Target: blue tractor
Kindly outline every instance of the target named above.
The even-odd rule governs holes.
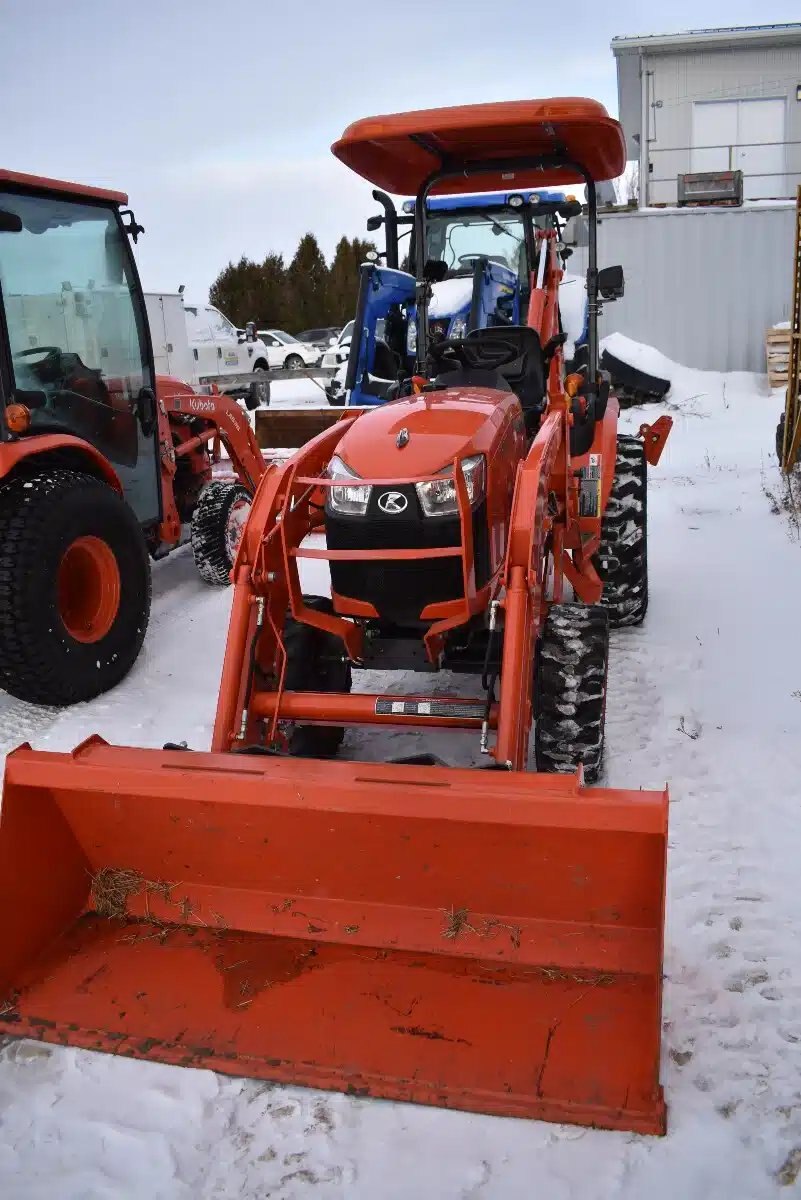
[[[429,339],[462,338],[474,330],[497,326],[525,324],[531,281],[537,270],[536,229],[563,228],[563,222],[581,213],[581,203],[559,191],[527,191],[431,197],[427,205],[426,246],[422,267],[432,289],[427,311]],[[414,201],[404,201],[400,215],[388,194],[375,189],[373,196],[385,210],[369,219],[368,230],[385,229],[385,250],[361,268],[360,288],[348,361],[326,389],[330,404],[361,406],[380,404],[397,395],[402,381],[411,375],[416,349],[416,249],[413,230]],[[565,277],[575,292],[571,312],[579,305],[578,327],[567,331],[576,358],[586,337],[586,305],[582,278]],[[400,269],[400,242],[407,232],[400,227],[408,225],[411,237],[404,265],[409,271]],[[562,247],[563,263],[573,251]]]

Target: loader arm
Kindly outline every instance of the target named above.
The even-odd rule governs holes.
[[[200,395],[188,390],[165,387],[159,390],[159,399],[164,405],[168,418],[202,420],[204,429],[175,448],[176,457],[180,457],[218,438],[224,447],[240,481],[253,493],[266,469],[261,449],[242,408],[236,400],[215,390],[208,395]]]

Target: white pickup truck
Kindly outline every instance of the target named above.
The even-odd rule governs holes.
[[[180,293],[146,293],[145,300],[157,373],[177,377],[194,386],[217,383],[221,390],[237,396],[258,396],[260,405],[269,404],[269,379],[255,380],[251,377],[269,371],[268,349],[260,339],[250,340],[239,335],[235,327],[219,310],[208,304],[189,304]]]

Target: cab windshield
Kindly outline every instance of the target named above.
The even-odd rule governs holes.
[[[92,443],[115,464],[135,466],[140,443],[135,401],[144,387],[152,388],[143,322],[121,228],[113,208],[62,198],[0,192],[0,211],[18,217],[22,227],[0,230],[0,280],[10,352],[12,397],[30,410],[30,432],[72,433]]]
[[[521,211],[515,210],[500,210],[496,213],[460,210],[455,212],[430,212],[427,217],[427,258],[445,262],[449,277],[472,274],[476,257],[484,257],[507,267],[517,274],[522,270],[526,274],[526,257],[524,219]]]

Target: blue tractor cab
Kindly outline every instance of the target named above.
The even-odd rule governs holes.
[[[368,221],[369,231],[385,228],[385,250],[362,266],[356,316],[347,367],[327,388],[329,403],[362,406],[382,403],[396,395],[400,382],[411,374],[416,352],[416,279],[425,275],[432,287],[428,307],[429,339],[460,338],[479,328],[525,324],[532,274],[536,269],[536,229],[561,228],[561,222],[582,212],[577,199],[554,190],[436,196],[427,201],[426,244],[420,265],[414,238],[414,200],[404,201],[400,214],[387,194],[376,189],[372,194],[385,210]],[[411,234],[405,261],[400,269],[401,241]],[[581,331],[572,333],[574,342]]]

